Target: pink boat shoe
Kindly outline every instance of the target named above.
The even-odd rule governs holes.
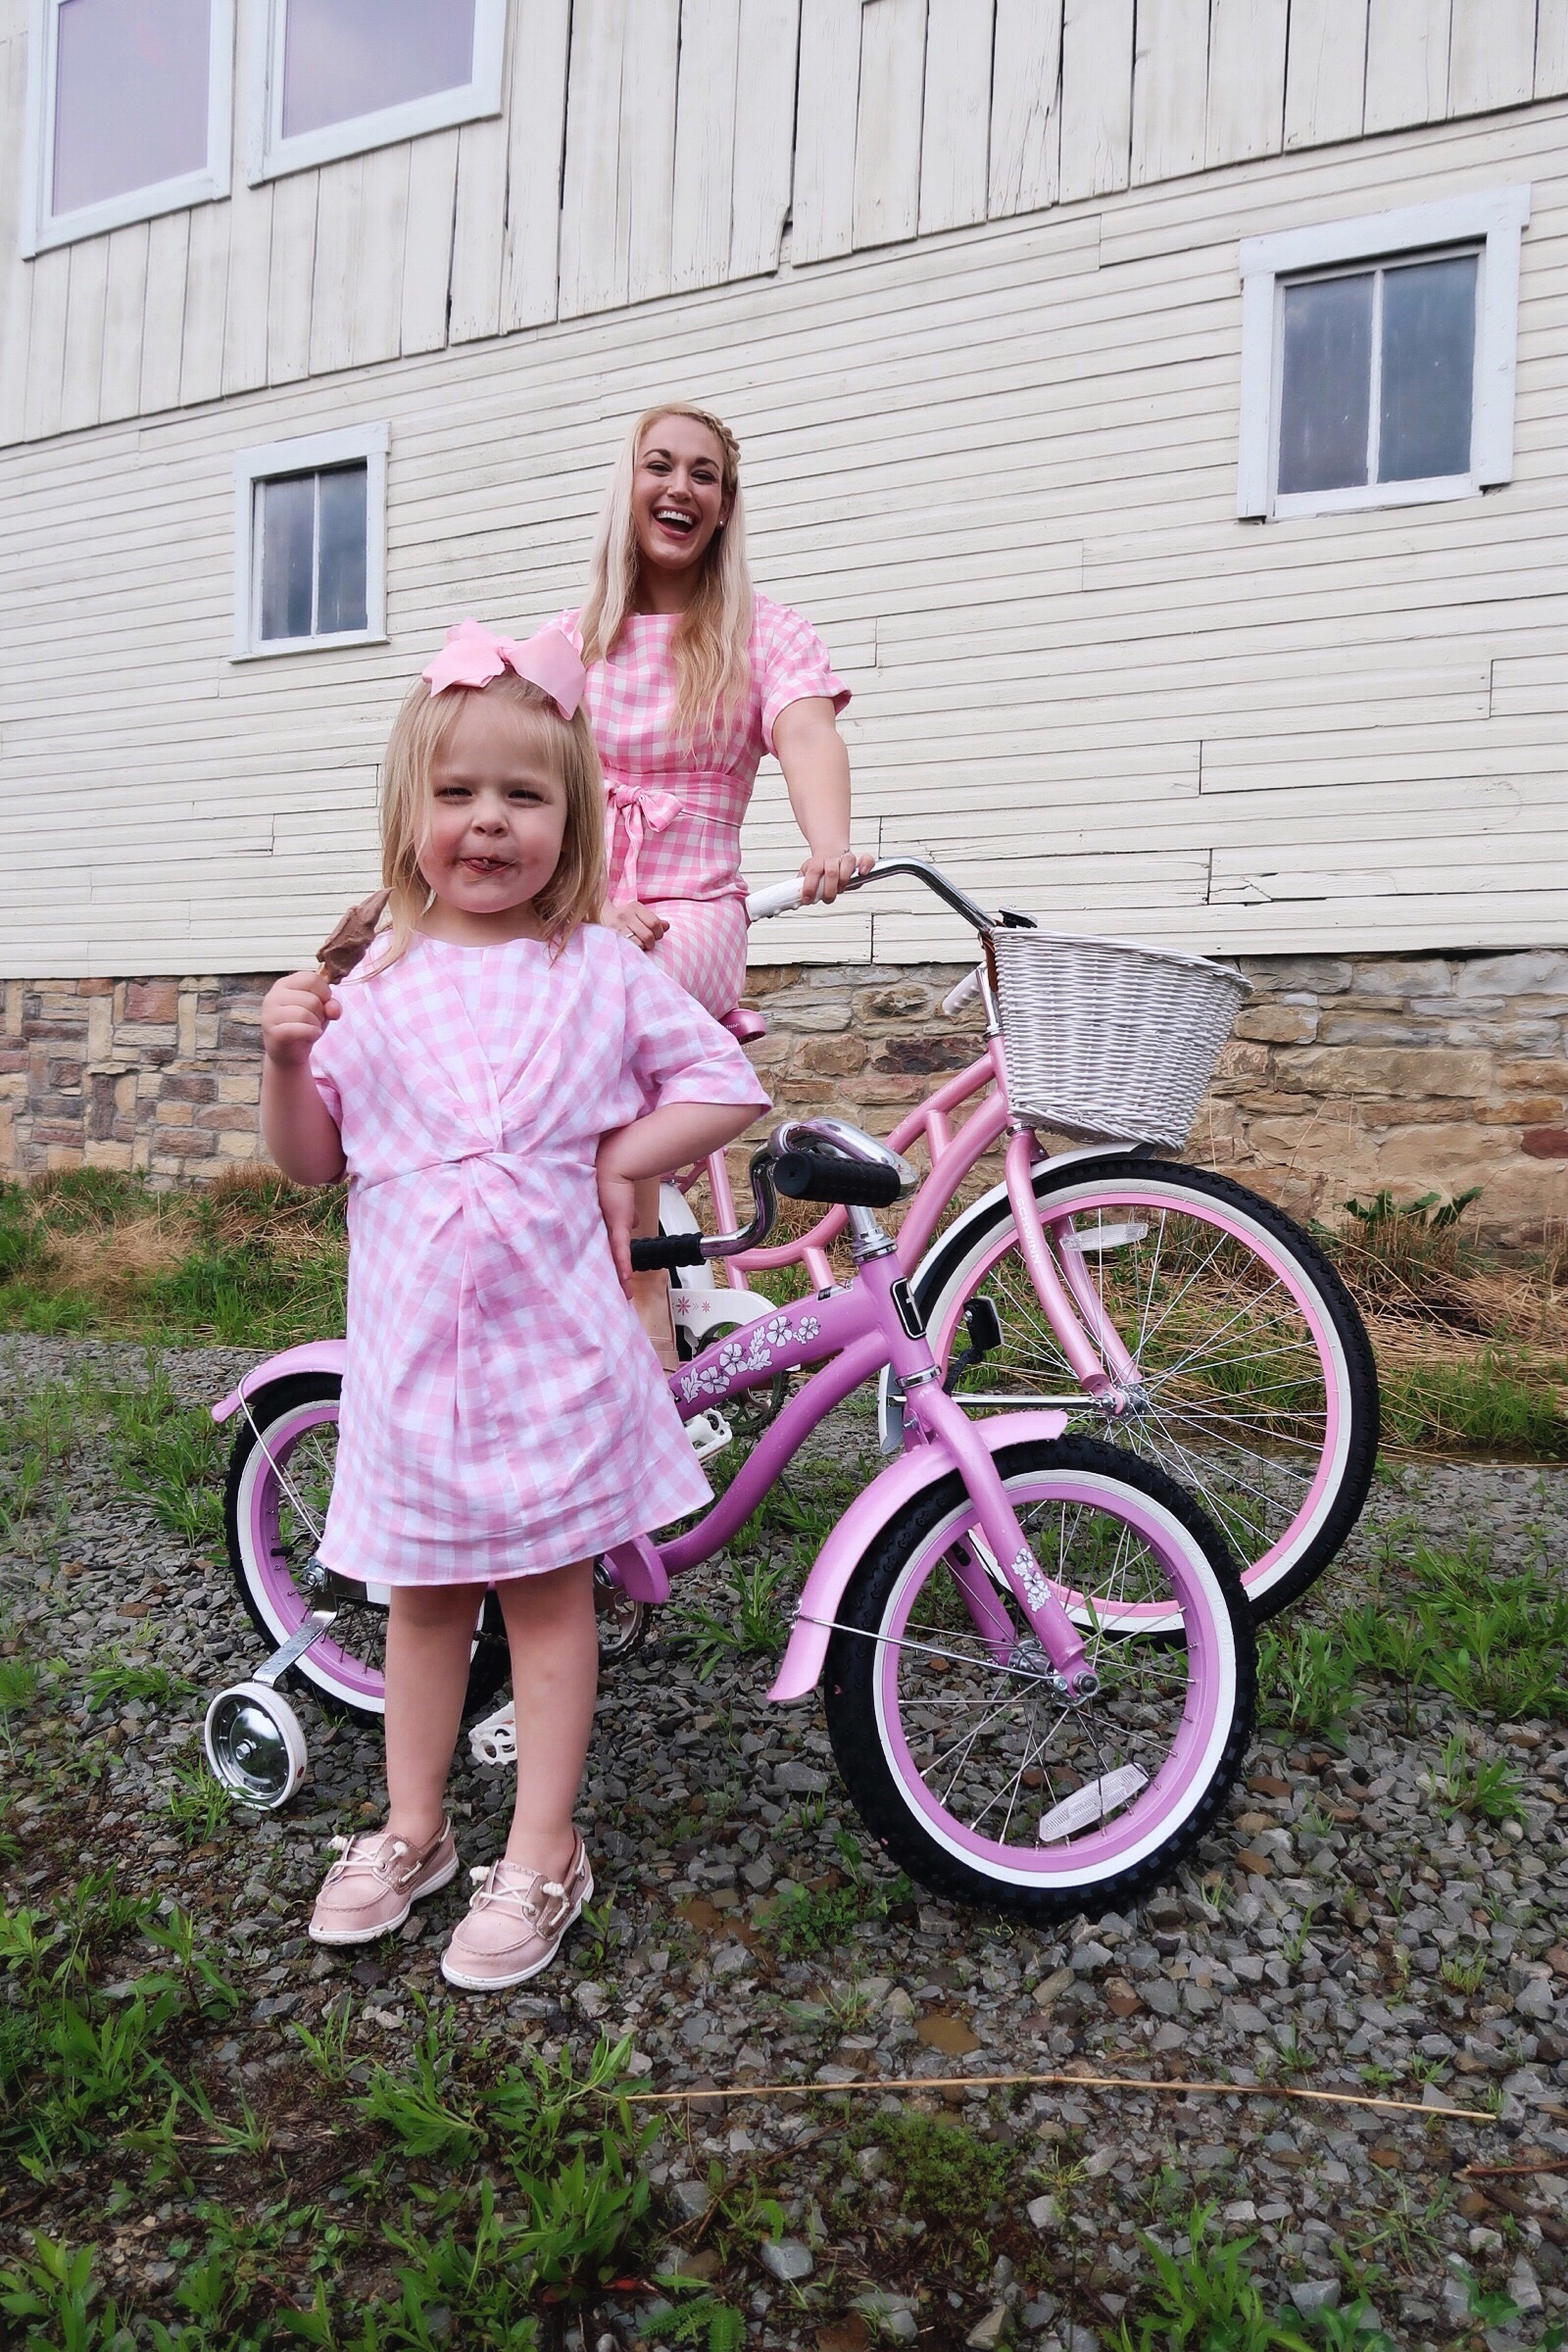
[[[444,1886],[457,1875],[459,1860],[450,1820],[445,1818],[436,1837],[417,1849],[385,1831],[333,1838],[330,1842],[340,1856],[329,1869],[318,1896],[309,1929],[310,1938],[324,1945],[352,1945],[370,1941],[398,1928],[408,1919],[413,1903]]]
[[[549,1966],[564,1936],[593,1893],[594,1884],[585,1850],[579,1837],[564,1882],[545,1879],[541,1873],[503,1860],[470,1873],[476,1883],[468,1911],[457,1928],[441,1959],[442,1974],[456,1987],[474,1990],[504,1989],[529,1980]]]

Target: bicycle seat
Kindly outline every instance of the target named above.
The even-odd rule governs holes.
[[[737,1004],[720,1016],[721,1025],[742,1045],[755,1041],[765,1035],[767,1025],[763,1015],[754,1008]]]

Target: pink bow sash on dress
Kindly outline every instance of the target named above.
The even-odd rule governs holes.
[[[633,783],[606,778],[607,800],[612,825],[611,860],[612,864],[617,832],[624,836],[626,851],[624,869],[614,895],[616,904],[636,903],[638,896],[638,862],[640,850],[648,833],[661,834],[682,810],[683,803],[673,794]]]

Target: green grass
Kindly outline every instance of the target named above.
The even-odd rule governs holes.
[[[783,1650],[788,1633],[786,1595],[797,1581],[789,1565],[756,1558],[738,1565],[735,1577],[735,1606],[725,1614],[702,1603],[676,1603],[666,1621],[665,1639],[692,1661],[700,1680],[708,1681],[718,1667],[746,1657],[774,1658]]]
[[[1297,1618],[1264,1630],[1258,1646],[1262,1721],[1290,1733],[1334,1733],[1350,1713],[1359,1690],[1391,1685],[1403,1694],[1407,1728],[1413,1729],[1416,1698],[1442,1696],[1466,1712],[1507,1722],[1559,1718],[1568,1712],[1568,1570],[1539,1553],[1516,1571],[1497,1568],[1484,1544],[1474,1537],[1461,1551],[1441,1550],[1418,1541],[1405,1558],[1376,1570],[1367,1598],[1340,1609],[1326,1625]],[[1505,1819],[1513,1797],[1505,1766],[1472,1769],[1465,1808],[1493,1820]]]
[[[1557,1408],[1555,1390],[1530,1378],[1502,1352],[1488,1349],[1474,1362],[1432,1361],[1413,1368],[1387,1368],[1381,1382],[1383,1437],[1388,1444],[1415,1449],[1474,1450],[1513,1457],[1553,1461],[1568,1459],[1568,1422]]]
[[[883,2118],[866,2134],[883,2147],[890,2175],[897,2181],[902,2207],[940,2233],[961,2234],[983,2229],[1020,2188],[1022,2166],[1012,2143],[982,2138],[964,2124],[914,2111]]]
[[[109,1398],[111,1461],[122,1487],[149,1500],[159,1523],[194,1548],[221,1543],[223,1532],[222,1479],[231,1439],[204,1407],[185,1407],[176,1400],[166,1371],[150,1362],[145,1387],[116,1393]]]
[[[0,1182],[0,1327],[35,1332],[267,1346],[341,1331],[347,1250],[341,1188],[307,1193],[265,1169],[245,1169],[212,1183],[157,1192],[142,1178],[79,1168],[27,1186]]]

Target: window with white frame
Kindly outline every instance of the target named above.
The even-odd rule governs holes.
[[[228,194],[233,25],[232,0],[31,0],[22,235],[23,253],[29,254],[137,220]]]
[[[295,439],[238,453],[235,459],[235,660],[384,640],[384,522],[387,427],[377,424]]]
[[[1511,188],[1243,241],[1243,364],[1238,513],[1255,518],[1413,504],[1466,496],[1511,478],[1520,239],[1529,216],[1529,188]]]
[[[256,181],[500,111],[506,0],[259,0],[255,19],[258,47],[253,77],[257,111],[251,126],[249,177]]]

